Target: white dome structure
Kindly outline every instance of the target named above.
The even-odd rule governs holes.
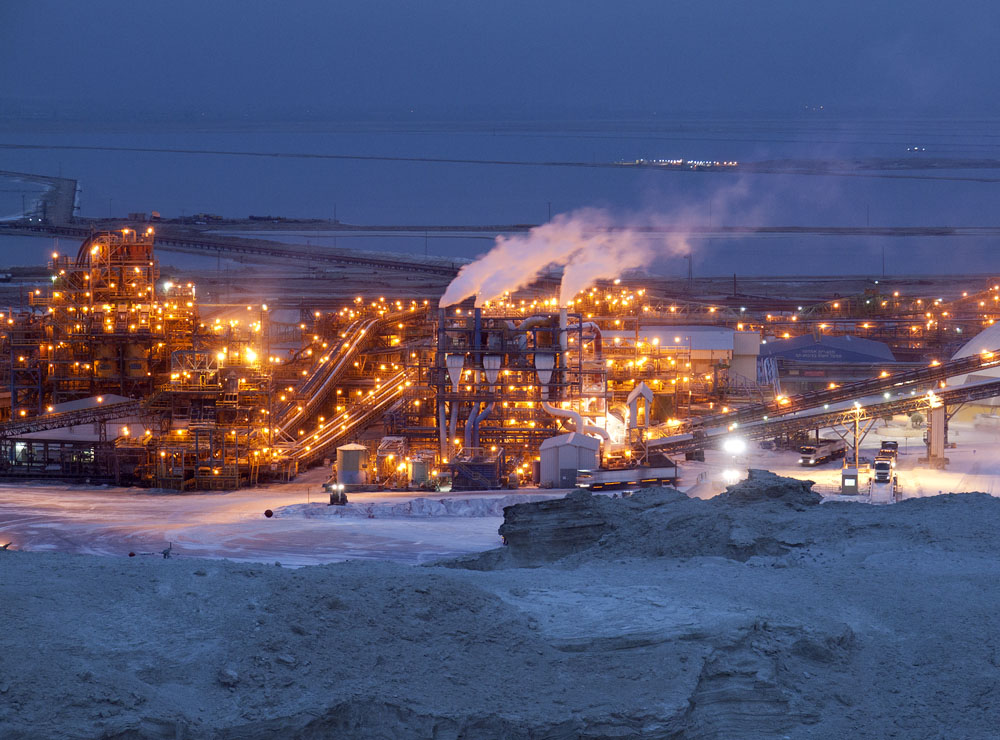
[[[985,329],[975,336],[964,345],[953,355],[952,359],[955,360],[964,358],[985,352],[992,352],[1000,349],[1000,324],[993,324]]]
[[[954,354],[951,359],[956,360],[995,351],[1000,349],[1000,324],[993,324],[982,331],[971,339]],[[1000,365],[970,373],[948,378],[947,385],[952,386],[989,379],[1000,378]],[[998,398],[992,398],[978,402],[979,405],[992,406],[998,405]]]

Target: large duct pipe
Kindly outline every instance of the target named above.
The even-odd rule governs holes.
[[[564,419],[568,419],[572,421],[575,431],[579,431],[583,429],[584,425],[583,419],[580,413],[571,409],[561,409],[551,405],[546,401],[542,401],[541,406],[546,412],[553,416]]]
[[[581,414],[574,410],[568,409],[561,409],[553,406],[546,401],[542,401],[541,406],[546,412],[555,417],[568,420],[572,426],[574,431],[579,433],[596,435],[602,438],[605,442],[610,444],[611,440],[609,433],[602,428],[585,423]]]
[[[558,323],[559,329],[558,340],[560,352],[559,359],[558,383],[563,384],[566,380],[566,373],[568,346],[568,333],[567,329],[568,315],[567,309],[564,307],[559,310]]]
[[[481,407],[481,402],[478,401],[473,403],[465,424],[464,433],[464,445],[466,449],[472,447],[472,435],[475,422]]]
[[[451,401],[451,415],[450,419],[448,441],[454,440],[457,428],[457,425],[459,405],[457,401]]]
[[[491,414],[495,407],[496,402],[492,400],[486,407],[481,414],[478,415],[475,421],[475,429],[478,433],[479,424],[484,420]]]
[[[447,421],[445,401],[438,401],[438,420],[439,430],[440,454],[442,458],[447,457],[448,452]]]
[[[512,328],[523,332],[544,324],[551,320],[551,317],[547,316],[536,315],[525,319],[515,327],[511,321],[508,325]]]
[[[594,333],[594,351],[596,355],[600,356],[602,352],[603,339],[600,327],[595,322],[584,322],[581,324],[576,325],[582,330],[591,329]]]
[[[444,351],[447,345],[447,335],[445,330],[446,316],[444,308],[439,307],[437,322],[437,350],[435,360],[436,367],[443,369],[447,367],[446,362],[447,355]],[[446,402],[438,399],[438,414],[440,453],[442,459],[447,458],[448,454],[447,415]]]
[[[465,355],[457,354],[450,354],[445,357],[447,368],[452,385],[452,392],[456,394],[460,391],[460,385],[465,362]],[[457,427],[459,404],[454,400],[450,402],[451,408],[451,413],[448,437],[449,442],[455,438]]]
[[[477,413],[481,404],[477,402],[474,406],[467,420],[465,430],[465,444],[467,448],[473,446],[473,440],[478,447],[478,435],[480,423],[488,417],[492,412],[495,406],[495,402],[490,402],[481,413]],[[475,441],[472,437],[476,437]]]

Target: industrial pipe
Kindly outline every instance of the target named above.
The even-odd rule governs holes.
[[[469,415],[466,421],[464,431],[464,444],[465,448],[470,448],[472,444],[471,440],[473,427],[477,416],[481,407],[481,402],[476,401],[472,404]]]
[[[575,328],[579,327],[581,330],[590,329],[594,332],[594,351],[595,355],[600,356],[602,353],[602,349],[603,341],[601,329],[595,322],[588,322],[572,325],[568,328]]]
[[[446,405],[444,400],[438,400],[438,427],[440,447],[440,454],[443,459],[448,456],[447,435],[447,426]]]
[[[454,439],[457,427],[459,404],[457,401],[451,401],[451,414],[449,428],[449,435],[448,437],[449,441]]]
[[[585,423],[581,414],[575,410],[567,409],[561,409],[553,406],[545,401],[541,401],[541,407],[548,413],[556,417],[569,420],[573,426],[573,430],[580,433],[596,435],[600,437],[607,443],[611,444],[611,439],[609,434],[605,429]]]
[[[479,414],[480,403],[476,402],[473,406],[470,414],[466,421],[465,432],[465,444],[466,448],[472,447],[472,439],[473,435],[478,433],[479,424],[491,414],[495,406],[495,402],[490,402],[483,411]]]
[[[510,330],[523,332],[544,324],[552,320],[552,316],[536,315],[524,319],[518,324],[511,320],[507,320],[506,324]]]

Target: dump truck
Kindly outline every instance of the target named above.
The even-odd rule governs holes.
[[[898,442],[893,440],[883,440],[877,457],[884,457],[889,458],[894,461],[897,459],[898,453]]]
[[[873,466],[874,478],[875,483],[885,483],[891,481],[895,464],[894,459],[884,456],[880,456],[875,459]]]
[[[895,503],[899,496],[898,487],[898,480],[895,474],[895,459],[888,456],[880,456],[875,459],[873,466],[873,477],[870,481],[869,488],[869,501],[873,504],[888,504]]]
[[[814,466],[828,461],[835,458],[843,457],[846,453],[846,443],[842,440],[819,440],[817,443],[800,447],[800,457],[799,464],[805,466]]]

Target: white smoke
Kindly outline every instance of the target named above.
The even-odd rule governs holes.
[[[579,293],[598,280],[615,278],[630,270],[647,265],[658,256],[687,254],[691,251],[684,234],[642,234],[630,228],[617,225],[606,211],[595,209],[584,209],[558,216],[548,223],[534,228],[526,234],[510,237],[498,236],[494,247],[484,256],[461,269],[441,298],[440,306],[450,306],[471,296],[475,296],[477,306],[531,284],[547,269],[553,267],[563,268],[559,300],[560,306],[565,306]]]

